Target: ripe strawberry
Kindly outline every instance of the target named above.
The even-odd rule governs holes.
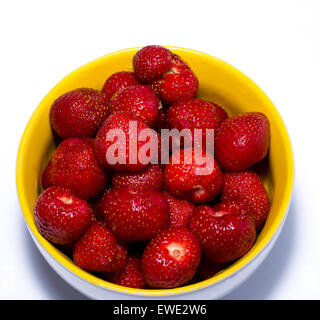
[[[112,175],[112,184],[113,188],[120,188],[129,186],[133,189],[141,191],[148,190],[160,191],[163,186],[163,170],[161,164],[150,164],[146,168],[139,171],[132,172],[128,171],[114,171]]]
[[[104,189],[108,179],[108,174],[99,164],[96,159],[94,154],[93,141],[92,139],[69,138],[61,142],[57,149],[56,149],[42,175],[42,183],[44,188],[47,188],[51,186],[58,186],[70,189],[74,195],[83,199],[89,199],[98,194]]]
[[[201,250],[199,241],[191,231],[184,227],[174,227],[164,231],[154,238],[147,246],[142,258],[142,270],[145,280],[151,287],[160,288],[171,288],[180,286],[192,279],[195,273],[201,257]]]
[[[223,175],[218,164],[210,153],[206,154],[204,150],[187,148],[186,150],[181,149],[174,152],[165,168],[164,174],[165,184],[172,195],[176,197],[192,201],[196,203],[204,203],[213,200],[218,194],[222,186]],[[202,164],[199,160],[206,155]],[[180,161],[178,164],[177,162],[180,156]]]
[[[222,195],[221,197],[222,201],[233,200],[241,200],[247,203],[251,208],[254,214],[255,218],[256,231],[260,229],[264,223],[266,219],[270,209],[270,202],[268,194],[259,176],[255,172],[249,171],[238,173],[224,173],[224,180],[222,190]]]
[[[106,273],[105,275],[105,279],[110,282],[123,286],[134,288],[138,288],[142,289],[145,288],[145,281],[142,274],[141,268],[141,264],[140,259],[136,256],[130,256],[128,262],[124,268],[116,272],[110,273]]]
[[[169,206],[169,211],[170,227],[176,227],[181,226],[185,227],[187,226],[189,217],[195,206],[192,202],[185,200],[178,199],[172,196],[169,192],[165,191],[162,192],[168,202]]]
[[[152,86],[152,87],[158,95],[160,99],[169,104],[187,98],[194,97],[198,89],[198,81],[194,73],[190,70],[185,70],[184,72],[176,74],[166,74],[163,79],[157,80]]]
[[[84,234],[76,243],[73,250],[73,257],[74,263],[83,269],[94,272],[100,272],[115,271],[115,266],[117,266],[117,262],[118,249],[116,239],[112,232],[106,226],[103,222],[94,222]]]
[[[129,86],[136,85],[140,84],[135,76],[134,72],[124,71],[120,71],[122,72],[117,72],[113,74],[106,80],[102,89],[102,91],[105,95],[106,101],[108,101],[109,102],[113,95],[119,91]]]
[[[102,126],[99,130],[95,139],[95,153],[98,160],[103,166],[118,170],[136,171],[144,168],[148,165],[147,161],[145,163],[139,159],[139,152],[141,148],[146,142],[144,141],[139,141],[139,136],[142,131],[148,131],[151,136],[156,135],[145,123],[137,119],[128,112],[121,111],[109,116]],[[134,136],[134,132],[130,128],[130,124],[136,125],[137,131],[137,137]],[[130,149],[130,144],[136,144],[137,147],[136,153]],[[130,160],[131,156],[136,156],[136,163]],[[120,135],[119,136],[117,131],[121,131],[119,133],[124,134],[124,136]],[[159,138],[155,137],[156,141]],[[112,159],[115,154],[115,159]]]
[[[224,109],[215,103],[198,98],[188,98],[190,99],[185,99],[172,104],[168,109],[166,113],[167,117],[166,121],[170,129],[175,128],[180,131],[184,129],[190,129],[192,132],[193,138],[194,140],[194,129],[202,129],[202,138],[203,136],[202,144],[203,148],[205,145],[206,129],[218,129],[223,121],[228,118],[228,116]],[[184,143],[189,143],[190,147],[191,140]]]
[[[255,164],[264,158],[268,152],[270,137],[270,128],[268,119],[264,114],[257,112],[252,112],[234,116],[223,122],[215,138],[215,155],[222,168],[228,171],[232,171],[237,172],[242,171]]]
[[[51,187],[41,193],[36,202],[34,210],[36,226],[42,236],[51,242],[62,245],[69,245],[78,238],[87,229],[91,222],[93,217],[93,210],[87,203],[87,202],[72,195],[69,189],[57,187]]]
[[[197,78],[186,62],[182,60],[179,56],[173,53],[169,50],[161,46],[147,46],[138,51],[133,58],[133,66],[137,77],[141,82],[150,84],[152,88],[165,103],[171,103],[179,100],[185,98],[193,97],[196,93],[199,85]]]
[[[116,244],[117,250],[117,254],[115,259],[112,264],[110,268],[108,268],[108,272],[116,272],[122,269],[127,265],[128,259],[127,245],[123,242],[119,241],[118,240]]]
[[[141,85],[135,85],[133,86],[129,86],[116,93],[111,99],[108,106],[109,110],[111,114],[115,113],[119,111],[127,111],[133,114],[136,118],[141,120],[151,127],[155,125],[158,119],[158,110],[162,108],[161,103],[157,96],[152,89],[147,86]]]
[[[189,220],[189,226],[191,230],[195,232],[201,243],[204,254],[213,261],[219,263],[223,263],[237,259],[247,253],[254,243],[256,235],[254,217],[250,208],[244,203],[240,201],[221,202],[213,207],[206,205],[202,205],[195,208],[192,213]]]
[[[185,71],[190,69],[189,65],[179,56],[177,54],[171,53],[172,60],[172,64],[170,69],[169,72],[170,73],[177,73]]]
[[[158,45],[150,45],[142,48],[134,55],[133,60],[133,65],[135,73],[137,77],[141,82],[145,83],[149,83],[159,78],[166,72],[169,70],[172,64],[172,58],[170,50]]]
[[[50,111],[50,119],[51,125],[55,132],[62,138],[77,137],[81,138],[94,136],[108,115],[107,102],[104,94],[97,90],[89,88],[80,88],[68,92],[59,97],[52,105]]]
[[[169,223],[169,207],[165,198],[160,192],[152,191],[137,191],[126,187],[119,189],[114,189],[107,191],[103,198],[103,208],[104,218],[107,224],[114,232],[118,239],[125,241],[144,241],[152,238],[167,227]]]
[[[154,81],[151,85],[152,88],[165,103],[172,103],[186,98],[190,98],[195,96],[199,86],[199,83],[197,78],[193,71],[190,68],[187,63],[182,60],[178,55],[172,53],[172,63],[171,67],[162,77]]]

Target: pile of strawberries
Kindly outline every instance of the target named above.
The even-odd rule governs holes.
[[[267,217],[270,207],[270,200],[258,174],[248,169],[266,157],[269,148],[270,134],[269,121],[264,114],[256,112],[241,114],[230,117],[224,109],[215,103],[195,97],[199,85],[197,77],[184,60],[166,48],[156,45],[143,47],[133,57],[133,72],[123,71],[113,74],[106,80],[102,90],[79,88],[66,93],[53,102],[50,112],[50,123],[55,133],[62,139],[42,174],[43,191],[36,202],[34,211],[36,224],[41,235],[69,255],[76,265],[110,282],[125,286],[139,288],[172,288],[209,278],[235,260],[246,254],[253,244]],[[214,154],[206,158],[212,169],[208,174],[198,175],[196,170],[200,165],[194,159],[205,151],[194,146],[188,156],[179,150],[173,152],[168,164],[134,163],[110,163],[105,155],[112,147],[112,143],[106,138],[111,129],[122,129],[129,141],[129,121],[136,121],[138,132],[145,128],[162,129],[215,129]],[[139,152],[144,143],[139,142],[135,151],[128,150],[128,142],[124,147],[129,161],[129,152]],[[171,160],[180,155],[180,164]]]

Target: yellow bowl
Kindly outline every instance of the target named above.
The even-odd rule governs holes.
[[[50,106],[57,97],[72,89],[80,87],[89,87],[101,89],[106,78],[116,71],[125,70],[132,70],[132,57],[139,48],[128,49],[113,53],[93,61],[79,68],[60,81],[45,97],[35,111],[25,129],[18,152],[16,174],[17,189],[21,206],[27,226],[36,244],[49,263],[65,280],[85,294],[93,298],[149,298],[153,297],[162,298],[178,298],[182,297],[195,298],[218,298],[230,291],[252,273],[255,268],[259,265],[272,246],[284,222],[290,201],[294,177],[294,167],[292,149],[286,128],[277,110],[271,101],[255,83],[239,71],[225,62],[206,54],[192,50],[173,47],[168,47],[187,61],[199,79],[200,85],[198,93],[199,97],[214,101],[221,105],[231,114],[252,111],[259,111],[265,113],[270,120],[271,128],[271,140],[267,173],[262,177],[271,197],[272,205],[268,218],[252,249],[244,256],[208,280],[179,288],[169,289],[136,289],[119,286],[105,281],[79,268],[66,256],[41,236],[36,228],[33,211],[34,205],[41,188],[40,178],[42,170],[54,148],[53,137],[49,122],[49,114]]]

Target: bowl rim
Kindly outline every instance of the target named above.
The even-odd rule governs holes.
[[[212,278],[199,282],[181,287],[168,289],[142,289],[130,288],[114,284],[97,277],[78,267],[67,257],[63,254],[57,254],[55,247],[40,235],[34,224],[32,224],[32,214],[28,213],[27,202],[24,191],[22,177],[23,165],[22,167],[24,150],[35,120],[48,99],[53,95],[54,89],[63,81],[72,75],[76,73],[84,71],[95,63],[115,55],[137,51],[143,47],[134,47],[113,52],[91,61],[76,69],[70,73],[61,80],[50,90],[37,107],[30,118],[22,136],[19,146],[16,164],[16,181],[18,197],[25,221],[29,230],[35,236],[39,243],[49,255],[63,267],[82,280],[106,289],[113,290],[119,293],[142,296],[158,296],[184,294],[202,289],[227,279],[235,275],[240,271],[251,263],[270,243],[277,231],[284,221],[290,204],[294,181],[294,161],[292,148],[288,132],[282,119],[278,111],[272,102],[257,84],[236,68],[224,61],[220,59],[199,51],[175,46],[165,46],[172,51],[176,50],[191,53],[219,63],[226,69],[244,82],[251,88],[268,107],[274,118],[276,118],[284,140],[285,151],[288,156],[288,163],[286,168],[288,176],[285,192],[278,215],[275,222],[271,225],[266,236],[245,255],[227,268],[213,276]]]

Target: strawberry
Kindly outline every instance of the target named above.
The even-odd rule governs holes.
[[[184,99],[172,104],[168,109],[166,113],[167,118],[166,119],[168,125],[170,129],[175,128],[180,131],[184,129],[190,129],[192,132],[194,138],[194,129],[202,129],[202,138],[203,136],[202,144],[203,148],[205,145],[206,129],[218,129],[223,121],[228,118],[228,116],[224,109],[215,103],[198,98],[190,98],[188,99]],[[190,145],[191,141],[186,141]]]
[[[171,103],[179,100],[185,98],[193,97],[196,93],[199,85],[198,79],[185,61],[183,61],[180,57],[169,50],[161,46],[156,46],[154,45],[145,47],[138,51],[133,58],[133,65],[136,76],[141,82],[150,84],[152,88],[165,103]]]
[[[144,241],[152,238],[167,227],[169,223],[169,206],[164,196],[159,192],[148,190],[150,191],[138,191],[126,187],[119,189],[114,189],[107,191],[103,198],[103,203],[101,206],[103,209],[104,218],[107,224],[114,232],[118,239],[125,241]]]
[[[94,154],[93,141],[92,139],[69,138],[61,142],[57,149],[56,149],[42,175],[42,183],[44,188],[47,188],[51,186],[58,186],[70,189],[74,195],[83,199],[89,199],[98,194],[104,189],[108,179],[108,174],[99,164],[96,159]]]
[[[169,104],[186,98],[195,97],[199,85],[198,80],[192,70],[186,70],[180,73],[170,73],[166,74],[163,78],[154,82],[151,87],[158,95],[162,101]]]
[[[116,243],[117,250],[117,254],[115,259],[113,262],[112,266],[109,268],[108,269],[109,271],[107,272],[114,272],[118,271],[122,269],[127,265],[128,259],[127,245],[124,242],[118,241]]]
[[[156,134],[143,122],[132,115],[128,112],[120,111],[115,114],[110,115],[99,130],[95,139],[95,153],[98,160],[104,167],[108,167],[117,170],[135,171],[143,169],[148,165],[147,161],[140,161],[139,156],[139,151],[146,142],[142,141],[139,141],[139,136],[141,132],[148,132],[151,136],[155,135],[156,142],[158,139]],[[130,125],[136,125],[137,131],[137,137],[134,136],[134,132],[130,131]],[[137,149],[135,152],[130,149],[130,144],[137,144]],[[130,155],[136,157],[136,164],[134,161],[130,161]],[[120,135],[118,136],[118,131],[125,136]],[[118,140],[119,146],[115,146],[117,143]],[[112,159],[114,155],[114,159]]]
[[[133,65],[135,73],[137,77],[141,82],[145,83],[149,83],[159,78],[166,72],[169,70],[172,64],[172,58],[170,50],[158,45],[150,45],[142,48],[134,55],[133,60]]]
[[[172,227],[184,226],[185,227],[187,226],[189,217],[195,206],[192,202],[185,200],[178,199],[172,196],[169,192],[163,190],[163,194],[166,198],[168,202],[169,206],[169,214],[170,224],[168,224]]]
[[[260,230],[266,219],[270,209],[270,202],[268,194],[259,176],[255,172],[249,171],[238,173],[224,173],[224,179],[221,197],[222,201],[233,200],[241,200],[247,203],[251,208],[255,216],[255,220],[256,230]]]
[[[111,99],[108,106],[109,110],[111,114],[115,113],[119,111],[127,111],[133,114],[136,118],[141,120],[151,127],[155,125],[158,119],[158,110],[162,108],[160,101],[157,96],[152,89],[147,86],[141,85],[132,85],[134,86],[129,86],[116,93]]]
[[[139,171],[132,172],[128,171],[114,171],[112,175],[112,184],[113,188],[120,188],[124,187],[129,186],[133,189],[141,191],[148,190],[160,191],[163,186],[163,170],[161,164],[150,164],[146,168]]]
[[[172,53],[172,64],[169,70],[160,78],[154,81],[151,85],[152,88],[165,103],[172,103],[186,98],[190,98],[195,96],[199,86],[199,83],[197,78],[193,71],[190,68],[187,63],[182,60],[178,55]]]
[[[87,203],[87,202],[72,195],[69,189],[57,187],[51,187],[41,193],[36,202],[34,209],[35,220],[38,231],[40,232],[42,236],[51,242],[61,245],[68,245],[80,237],[83,232],[89,227],[93,217],[93,210]]]
[[[225,263],[239,258],[248,252],[254,243],[256,235],[254,217],[251,208],[241,201],[229,201],[217,204],[213,207],[206,205],[201,205],[195,208],[192,213],[189,220],[189,227],[196,235],[200,240],[204,254],[213,261],[219,263]]]
[[[105,100],[109,102],[113,95],[119,91],[129,86],[136,85],[140,84],[135,76],[134,72],[126,71],[120,71],[122,72],[117,72],[108,77],[103,86],[102,91],[105,95]]]
[[[116,238],[110,230],[103,222],[94,222],[84,234],[76,243],[73,250],[73,257],[74,263],[83,269],[94,272],[100,272],[115,271],[115,267],[118,266],[118,250]]]
[[[268,152],[270,137],[270,127],[268,119],[264,114],[257,112],[252,112],[234,116],[223,122],[215,137],[215,156],[221,166],[224,170],[237,172],[242,171],[255,164],[264,158]]]
[[[80,88],[68,92],[56,99],[52,105],[50,111],[50,122],[52,127],[57,134],[64,139],[71,137],[77,137],[81,138],[88,137],[93,137],[97,132],[99,128],[107,117],[108,113],[107,102],[104,94],[96,90],[89,88]]]
[[[180,286],[192,279],[195,273],[201,257],[201,250],[199,241],[191,231],[184,227],[173,227],[164,231],[157,236],[147,245],[142,258],[142,271],[145,279],[149,286],[156,288],[171,288]]]
[[[203,150],[187,148],[186,150],[181,149],[174,152],[165,168],[164,174],[165,184],[172,195],[178,198],[185,199],[197,203],[204,203],[213,200],[218,194],[222,186],[223,178],[222,173],[218,164],[210,153],[207,153]],[[202,164],[201,165],[200,159],[206,155]],[[177,161],[180,157],[180,161],[178,164]]]
[[[138,288],[142,289],[145,288],[145,281],[142,274],[141,267],[141,263],[139,257],[135,256],[130,256],[127,263],[124,268],[116,272],[110,273],[105,273],[104,278],[108,281],[122,286],[134,288]]]

